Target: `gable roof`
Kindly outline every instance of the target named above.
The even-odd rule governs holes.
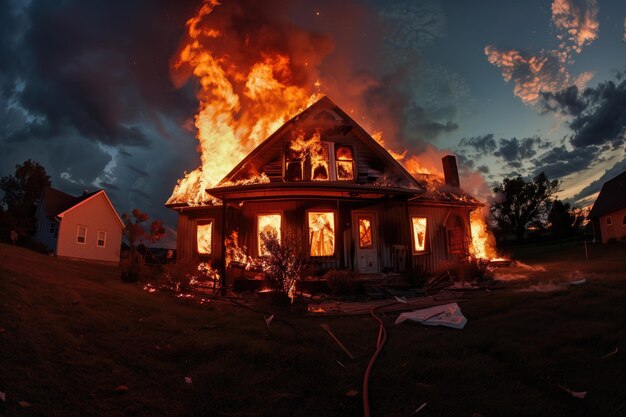
[[[403,178],[410,187],[419,190],[424,190],[424,188],[412,175],[357,123],[326,96],[322,96],[319,100],[285,123],[277,130],[251,152],[225,176],[221,183],[239,180],[238,176],[245,172],[246,168],[264,165],[258,161],[269,148],[283,138],[286,133],[292,130],[297,123],[313,116],[318,115],[322,115],[325,109],[335,123],[340,121],[346,124],[346,128],[354,131],[356,137],[379,158],[385,162],[399,177]],[[320,120],[319,124],[325,123],[328,121]]]
[[[606,182],[605,182],[589,214],[588,218],[597,218],[626,207],[626,171]]]
[[[105,191],[101,189],[90,193],[86,193],[80,196],[73,196],[51,187],[46,187],[44,190],[43,199],[46,217],[54,218],[57,217],[62,218],[65,214],[95,197],[102,194],[115,216],[121,227],[125,228],[123,221],[122,221]]]

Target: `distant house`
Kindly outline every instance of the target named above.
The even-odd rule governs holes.
[[[53,251],[56,256],[77,259],[115,263],[119,262],[122,233],[124,225],[104,190],[88,193],[75,197],[48,186],[44,191],[36,216],[38,223],[35,239]]]
[[[626,171],[616,177],[606,182],[603,186],[589,215],[590,220],[592,221],[595,240],[601,240],[604,244],[610,240],[617,240],[626,239]]]

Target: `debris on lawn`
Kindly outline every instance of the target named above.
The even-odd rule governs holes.
[[[185,376],[184,379],[185,383],[190,384],[194,383],[192,382],[192,378],[187,376]]]
[[[549,283],[532,285],[526,288],[521,288],[516,290],[516,292],[544,292],[563,291],[564,289],[563,285],[550,282]]]
[[[341,362],[338,360],[336,360],[336,361],[339,365],[345,369],[346,369],[345,365]]]
[[[271,324],[274,318],[274,316],[273,314],[268,317],[264,316],[263,315],[265,323],[269,331],[270,324]]]
[[[6,393],[0,391],[0,400],[3,400],[1,401],[6,402]]]
[[[351,390],[345,393],[347,394],[344,394],[348,397],[355,397],[360,393],[356,390]]]
[[[418,413],[423,409],[426,407],[427,403],[425,402],[417,408],[412,414],[414,415]]]
[[[617,346],[613,351],[602,356],[598,359],[605,359],[615,355],[616,354],[617,354],[619,350]]]
[[[520,261],[514,261],[513,265],[520,268],[532,271],[539,272],[546,272],[547,270],[544,266],[540,265],[529,265],[524,263]]]
[[[441,289],[449,287],[454,285],[454,281],[450,272],[448,270],[443,273],[427,282],[424,288],[428,291],[432,291]]]
[[[578,391],[574,391],[562,385],[559,385],[557,386],[565,392],[569,394],[573,397],[576,398],[583,399],[586,397],[587,393],[587,391],[583,391],[579,392]]]
[[[573,286],[578,286],[586,283],[587,282],[585,278],[565,283],[564,284],[564,285]]]
[[[20,407],[25,408],[27,408],[31,406],[31,404],[25,401],[19,401],[18,403]]]
[[[457,303],[451,303],[449,304],[418,310],[411,312],[407,312],[400,314],[395,323],[395,325],[407,320],[415,321],[422,324],[436,326],[440,325],[457,329],[463,329],[468,319],[463,315],[459,306]]]
[[[396,300],[397,302],[389,304],[389,299],[378,300],[346,302],[338,301],[330,301],[317,304],[308,304],[308,313],[324,315],[328,316],[337,315],[367,315],[373,307],[380,313],[411,310],[417,308],[424,308],[439,305],[444,301],[451,302],[456,302],[463,298],[461,294],[446,291],[438,293],[436,296],[420,297],[403,297],[404,301]]]
[[[351,359],[356,359],[353,355],[343,344],[333,333],[330,328],[328,324],[324,323],[323,323],[319,325],[321,326],[320,327],[328,333],[331,337],[339,346],[350,358]]]
[[[119,385],[113,390],[116,392],[120,393],[124,393],[129,391],[129,388],[125,385]]]

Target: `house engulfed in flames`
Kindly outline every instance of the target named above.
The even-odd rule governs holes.
[[[199,205],[170,199],[165,205],[179,212],[177,251],[178,260],[195,260],[207,262],[224,273],[231,261],[242,261],[263,256],[265,251],[260,236],[262,232],[274,232],[280,240],[288,236],[300,243],[302,255],[318,273],[331,269],[352,269],[359,273],[398,272],[418,268],[431,273],[445,268],[469,255],[471,242],[470,213],[483,205],[460,190],[455,157],[450,155],[443,158],[445,185],[426,179],[418,181],[375,140],[327,97],[323,98],[287,122],[249,154],[216,186],[206,190],[205,203]]]

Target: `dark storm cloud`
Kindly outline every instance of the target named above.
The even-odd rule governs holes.
[[[571,199],[574,202],[585,198],[592,194],[600,191],[604,183],[609,180],[626,171],[626,158],[614,164],[610,169],[606,170],[604,174],[599,178],[591,183],[577,194]]]
[[[477,169],[478,171],[484,174],[489,174],[490,170],[488,166],[485,165],[481,165],[477,167]]]
[[[526,160],[536,155],[537,151],[536,148],[542,143],[541,138],[524,138],[520,140],[516,138],[508,139],[500,139],[498,150],[493,154],[501,157],[508,162]]]
[[[573,133],[569,140],[571,145],[576,148],[591,146],[609,145],[614,148],[621,146],[625,143],[626,127],[626,79],[621,80],[619,75],[617,83],[611,80],[600,84],[594,88],[588,88],[581,92],[575,86],[556,93],[546,93],[542,95],[542,101],[545,111],[559,112],[571,117],[568,125]]]
[[[129,164],[128,163],[127,167],[136,174],[137,174],[144,177],[148,177],[149,175],[147,172]]]
[[[568,150],[564,145],[553,148],[549,151],[533,161],[536,167],[534,171],[533,176],[543,171],[550,178],[560,178],[574,173],[583,171],[591,166],[592,162],[596,161],[599,150],[597,147],[591,146],[587,148],[576,148],[572,150]]]
[[[496,142],[493,134],[486,134],[486,135],[467,138],[462,138],[459,144],[460,147],[465,148],[473,148],[478,155],[485,155],[493,153],[497,148]]]

